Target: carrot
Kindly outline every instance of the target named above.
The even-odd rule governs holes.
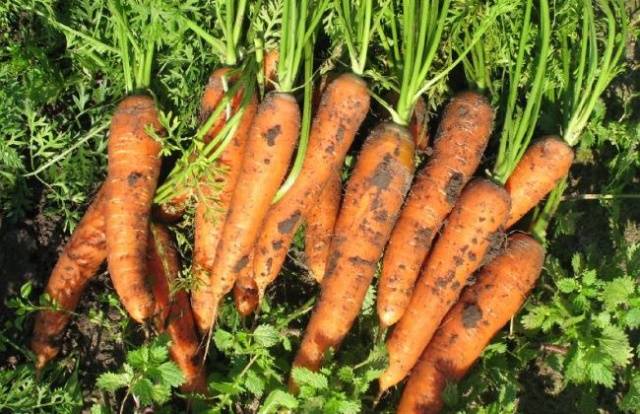
[[[281,268],[292,240],[304,216],[322,191],[328,180],[339,169],[360,125],[368,111],[370,99],[366,83],[360,78],[352,74],[343,74],[332,82],[325,91],[319,108],[314,119],[309,139],[309,145],[299,177],[280,201],[271,208],[267,216],[255,249],[254,268],[254,275],[260,299],[265,289],[277,276]]]
[[[506,227],[510,227],[522,218],[525,214],[539,203],[567,174],[573,161],[574,155],[570,146],[558,137],[550,136],[542,139],[529,147],[506,182],[505,187],[512,199],[511,211]]]
[[[426,103],[423,97],[421,97],[417,100],[409,125],[409,129],[414,139],[417,151],[427,151],[429,141],[428,124],[428,120]]]
[[[321,295],[315,307],[293,365],[314,370],[319,369],[324,355],[329,348],[338,346],[351,327],[360,310],[367,290],[375,273],[378,261],[398,215],[404,198],[409,188],[414,170],[414,144],[408,129],[391,123],[383,123],[374,129],[362,148],[356,165],[347,185],[345,196],[336,225],[324,278],[321,285]]]
[[[37,313],[31,344],[31,348],[36,357],[36,369],[40,370],[59,353],[58,342],[70,319],[88,282],[95,274],[106,258],[107,252],[104,216],[103,212],[105,201],[105,190],[103,185],[70,238],[56,264],[47,283],[45,292],[59,307],[60,311],[43,310]]]
[[[244,268],[238,275],[233,291],[235,304],[238,311],[242,316],[248,316],[254,312],[259,303],[258,291],[253,274],[253,268],[249,265]],[[254,254],[252,250],[249,256],[249,263],[253,263]]]
[[[152,224],[148,246],[148,265],[150,277],[153,282],[157,313],[156,326],[159,332],[167,332],[171,340],[170,351],[171,358],[181,370],[185,378],[185,383],[180,387],[184,393],[194,392],[205,394],[207,390],[205,374],[202,364],[203,355],[200,351],[199,344],[187,293],[183,290],[170,294],[170,285],[176,280],[180,267],[180,261],[170,233],[165,226],[157,224]]]
[[[266,81],[265,88],[267,90],[272,90],[277,82],[277,73],[278,63],[280,55],[278,49],[270,49],[264,54],[263,63],[263,73]]]
[[[306,224],[305,233],[305,253],[307,265],[310,273],[319,284],[324,277],[325,269],[329,253],[330,244],[340,207],[342,188],[341,178],[336,172],[330,178],[315,204],[308,212],[305,217]]]
[[[232,67],[223,67],[215,70],[210,76],[202,97],[200,107],[200,120],[203,124],[219,104],[224,96],[227,89],[225,85],[232,82],[237,79],[237,76],[231,76]],[[173,198],[160,205],[154,205],[154,218],[165,223],[173,223],[180,219],[183,215],[189,202],[193,195],[193,188],[186,183],[175,190],[176,194]],[[220,131],[223,127],[226,121],[226,114],[224,110],[214,122],[203,138],[205,144],[209,143]],[[238,91],[231,101],[230,107],[234,110],[238,108],[242,95],[242,91]],[[189,158],[195,159],[198,154],[192,153]]]
[[[394,229],[383,259],[383,267],[378,288],[377,311],[381,326],[390,326],[396,323],[403,315],[409,303],[415,282],[431,246],[432,241],[455,204],[460,192],[478,167],[492,129],[493,111],[486,99],[477,93],[465,92],[458,95],[447,105],[434,142],[433,154],[428,163],[417,175],[399,219]]]
[[[447,315],[413,371],[405,387],[398,409],[398,414],[438,413],[444,405],[440,395],[448,382],[460,380],[467,372],[493,337],[510,319],[520,308],[539,277],[542,268],[544,253],[542,246],[529,236],[522,234],[515,234],[508,238],[507,249],[479,272],[477,283],[465,290],[460,300]]]
[[[487,180],[476,179],[466,186],[449,218],[440,237],[434,246],[417,283],[407,310],[396,326],[386,343],[389,354],[389,366],[379,379],[381,392],[401,381],[415,364],[446,313],[457,300],[463,287],[481,263],[502,229],[509,213],[509,196],[503,188]]]
[[[160,133],[161,127],[153,98],[146,96],[128,96],[118,106],[112,120],[108,144],[108,175],[106,185],[106,198],[105,211],[108,268],[115,288],[126,310],[135,321],[142,322],[152,316],[154,308],[152,292],[147,282],[146,254],[148,235],[148,220],[160,170],[160,144],[145,131],[148,126]]]
[[[249,264],[249,255],[255,243],[261,225],[271,202],[287,171],[288,165],[299,133],[300,115],[298,104],[292,95],[278,92],[272,92],[267,95],[259,107],[250,130],[244,158],[216,254],[213,266],[208,273],[209,283],[192,291],[192,303],[197,325],[201,332],[207,332],[214,323],[219,302],[226,293],[230,291],[238,275]]]
[[[193,275],[197,278],[199,286],[206,286],[209,282],[210,276],[209,272],[213,266],[217,249],[236,185],[240,174],[250,128],[257,108],[255,96],[245,108],[235,133],[230,142],[220,156],[213,164],[211,169],[213,173],[205,177],[199,185],[199,199],[196,207],[193,264]],[[197,289],[194,295],[198,295],[207,291]]]

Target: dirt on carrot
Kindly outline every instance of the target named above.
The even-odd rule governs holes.
[[[460,380],[468,371],[494,336],[520,308],[539,277],[544,259],[544,251],[541,245],[529,236],[522,234],[515,234],[509,237],[506,249],[478,273],[476,284],[465,289],[459,301],[447,315],[413,371],[404,389],[397,413],[406,414],[439,413],[443,406],[442,394],[447,382]]]

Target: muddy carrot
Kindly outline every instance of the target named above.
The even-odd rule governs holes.
[[[154,100],[147,96],[129,96],[119,104],[112,119],[108,145],[108,175],[106,185],[106,196],[105,213],[108,269],[115,289],[128,313],[136,322],[142,322],[152,316],[154,308],[152,292],[147,282],[147,269],[146,256],[150,211],[160,169],[160,155],[161,143],[147,133],[147,128],[151,128],[158,133],[162,131]]]
[[[329,254],[330,243],[332,238],[336,220],[339,212],[342,192],[342,184],[339,174],[335,173],[331,177],[314,205],[309,210],[305,217],[305,253],[306,263],[310,273],[315,280],[320,283],[324,277],[325,269]]]
[[[410,301],[416,279],[417,279],[434,237],[455,204],[461,190],[477,169],[491,132],[494,114],[492,108],[483,96],[472,92],[465,92],[458,95],[447,105],[433,145],[433,154],[428,163],[417,175],[399,219],[394,229],[383,259],[383,266],[378,289],[377,312],[382,326],[390,326],[396,323],[403,315]]]
[[[238,275],[233,291],[235,305],[239,313],[243,316],[248,316],[254,312],[259,303],[258,291],[253,274],[253,266],[246,266]],[[249,263],[253,263],[253,259],[254,255],[252,250],[249,256]]]
[[[304,216],[320,194],[328,179],[339,169],[360,125],[368,111],[370,98],[365,82],[360,78],[352,74],[343,74],[327,87],[312,125],[308,147],[300,175],[293,185],[280,201],[271,208],[266,218],[255,249],[254,268],[254,275],[260,298],[265,289],[277,276],[281,268],[292,240]]]
[[[544,259],[544,251],[540,244],[530,237],[523,234],[515,234],[508,239],[506,250],[497,257],[479,272],[476,284],[465,289],[460,300],[447,315],[413,371],[404,389],[398,409],[398,414],[410,414],[439,413],[443,405],[441,395],[448,381],[459,381],[468,371],[494,336],[520,308],[539,277]]]
[[[218,159],[215,160],[209,170],[209,174],[204,176],[198,187],[198,198],[195,215],[194,252],[193,257],[192,272],[197,281],[198,286],[205,286],[210,283],[210,278],[219,242],[233,195],[241,170],[250,128],[256,111],[257,105],[255,96],[251,101],[246,105],[238,126],[230,142]],[[197,289],[193,295],[200,295],[201,290]],[[207,292],[205,288],[202,292]]]
[[[345,196],[336,225],[324,278],[321,285],[321,295],[315,307],[294,362],[294,366],[316,370],[320,367],[324,354],[329,348],[338,346],[350,329],[360,310],[367,290],[375,273],[379,259],[398,215],[404,198],[409,188],[414,170],[414,146],[412,137],[406,128],[390,123],[384,123],[375,128],[363,146],[356,165],[347,185]]]
[[[36,357],[36,368],[41,369],[58,354],[59,350],[58,342],[71,317],[70,312],[74,311],[87,284],[97,271],[106,258],[107,253],[104,214],[104,186],[98,193],[80,222],[75,229],[69,241],[66,245],[53,270],[46,286],[45,293],[60,307],[59,311],[44,310],[37,313],[31,344],[31,348]]]
[[[216,318],[219,301],[231,290],[238,274],[249,264],[249,256],[258,236],[258,232],[275,194],[285,175],[299,134],[300,114],[298,105],[293,95],[277,92],[272,92],[267,95],[259,107],[250,130],[241,169],[217,249],[213,266],[208,273],[209,283],[198,287],[192,294],[192,303],[197,325],[201,332],[206,332],[211,328]]]
[[[550,136],[537,141],[529,147],[506,182],[505,187],[512,199],[511,213],[506,226],[510,227],[522,218],[525,214],[539,203],[568,173],[574,157],[571,147],[558,137]]]
[[[170,233],[164,225],[152,224],[150,233],[151,237],[148,246],[148,266],[154,292],[156,307],[155,323],[159,332],[167,332],[171,340],[170,351],[171,358],[181,370],[185,378],[185,383],[180,387],[183,392],[194,392],[202,394],[207,393],[206,377],[202,362],[203,355],[199,346],[199,342],[187,293],[183,289],[171,294],[170,287],[177,277],[180,267],[179,257]]]
[[[421,97],[417,100],[409,125],[409,130],[414,138],[414,142],[416,146],[416,151],[425,151],[428,147],[429,140],[428,125],[428,117],[426,103],[423,97]]]
[[[479,268],[489,249],[500,240],[501,232],[509,213],[509,196],[503,188],[487,180],[477,179],[468,184],[463,191],[428,259],[417,283],[413,295],[405,313],[396,326],[386,343],[389,354],[389,366],[379,379],[381,391],[385,390],[401,381],[409,372],[432,337],[445,314],[457,301],[462,289],[475,270]]]

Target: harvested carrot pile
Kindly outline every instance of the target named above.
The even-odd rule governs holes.
[[[637,37],[639,9],[620,0],[471,0],[109,0],[73,2],[12,0],[0,9],[0,22],[9,29],[0,39],[0,116],[8,137],[0,142],[0,269],[31,277],[17,295],[8,277],[6,324],[1,333],[0,412],[162,412],[237,413],[640,412],[639,342],[640,310],[640,209],[636,203],[640,182]],[[43,254],[25,265],[20,246],[32,232]]]

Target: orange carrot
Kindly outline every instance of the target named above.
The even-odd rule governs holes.
[[[209,284],[198,286],[192,293],[192,303],[197,325],[201,332],[206,332],[212,327],[216,317],[218,304],[225,294],[230,291],[238,275],[249,264],[249,255],[258,236],[258,232],[271,203],[286,173],[291,156],[299,135],[300,115],[299,107],[294,97],[287,93],[272,92],[267,95],[259,107],[250,130],[244,158],[216,254],[213,266],[209,271]]]
[[[177,277],[180,267],[180,261],[170,233],[166,227],[156,224],[151,224],[150,241],[148,245],[148,266],[151,279],[153,283],[156,302],[156,326],[159,332],[167,332],[171,340],[170,351],[171,358],[180,368],[185,378],[185,383],[180,387],[184,393],[194,392],[206,395],[207,389],[205,373],[203,366],[203,356],[200,348],[187,293],[183,289],[170,295],[170,287]]]
[[[306,262],[310,273],[319,284],[324,277],[325,269],[329,254],[330,244],[340,207],[342,188],[342,184],[339,174],[333,173],[316,203],[308,212],[305,217],[306,224],[305,233],[305,250]]]
[[[423,97],[420,97],[417,101],[409,125],[409,129],[414,139],[417,151],[425,151],[428,147],[429,139],[427,110],[426,103]]]
[[[253,270],[252,266],[246,266],[238,275],[233,291],[235,304],[238,311],[242,316],[248,316],[254,312],[259,303],[258,291],[253,274]],[[249,263],[253,263],[254,254],[252,250],[249,256]]]
[[[542,246],[530,237],[523,234],[515,234],[508,238],[506,250],[480,271],[475,284],[464,291],[459,302],[451,309],[414,369],[405,387],[398,409],[398,414],[411,414],[438,413],[444,405],[441,396],[447,382],[460,380],[468,371],[495,334],[501,329],[520,308],[539,277],[542,268],[544,253]]]
[[[205,176],[198,187],[199,199],[196,207],[193,264],[193,274],[197,279],[199,285],[203,286],[209,284],[210,272],[214,263],[217,248],[236,185],[240,174],[250,128],[257,108],[255,96],[245,108],[237,128],[231,141],[217,160],[213,163],[210,176]]]
[[[389,366],[379,379],[381,392],[401,381],[409,372],[432,337],[445,314],[456,302],[464,285],[481,264],[486,254],[500,235],[509,213],[509,196],[503,188],[487,180],[476,179],[465,187],[426,263],[406,311],[391,334],[386,343],[389,354]]]
[[[227,89],[228,85],[238,78],[232,75],[232,69],[228,67],[224,67],[215,70],[210,76],[202,97],[200,107],[200,120],[203,124],[220,103]],[[175,190],[176,194],[173,198],[162,204],[154,206],[154,218],[166,223],[172,223],[180,219],[184,213],[187,206],[193,195],[193,186],[186,183]],[[216,120],[203,138],[205,144],[209,143],[220,131],[223,127],[227,119],[227,114],[224,110]],[[233,112],[237,109],[242,97],[242,92],[240,89],[236,94],[231,101],[230,105]],[[195,159],[198,154],[192,153],[189,158]]]
[[[573,160],[574,155],[570,146],[558,137],[551,136],[544,138],[533,144],[527,150],[504,186],[512,198],[511,212],[506,227],[510,227],[518,221],[530,210],[534,207],[567,175]]]
[[[45,292],[59,307],[61,311],[54,311],[44,310],[37,313],[30,347],[36,356],[36,369],[40,370],[59,353],[58,342],[71,317],[88,282],[95,274],[106,258],[107,252],[104,216],[103,212],[105,200],[103,186],[98,193],[80,222],[75,229],[69,241],[66,245],[53,270],[47,284]]]
[[[278,82],[277,74],[277,70],[279,58],[279,49],[275,48],[270,50],[269,50],[264,54],[263,65],[263,72],[266,82],[265,89],[269,91],[274,89],[274,85]]]
[[[414,144],[408,129],[391,123],[384,123],[375,128],[363,146],[356,165],[347,185],[345,196],[336,225],[324,278],[321,285],[321,295],[315,307],[293,365],[314,370],[319,369],[325,353],[329,348],[338,346],[350,329],[360,310],[367,290],[375,273],[378,261],[395,222],[412,179],[414,168]]]
[[[368,111],[370,99],[365,81],[352,74],[343,74],[330,84],[323,95],[322,101],[314,119],[309,139],[309,144],[300,174],[294,184],[279,202],[271,208],[266,218],[255,249],[254,268],[254,275],[260,299],[265,289],[277,276],[281,268],[290,245],[303,217],[318,197],[331,175],[339,169],[360,125]]]
[[[378,288],[377,311],[382,326],[390,326],[396,323],[403,315],[410,301],[415,282],[431,246],[434,237],[455,204],[460,192],[478,167],[492,129],[493,110],[484,97],[472,92],[465,92],[458,95],[447,105],[434,142],[433,154],[428,163],[417,175],[399,219],[394,229],[383,259],[383,267]]]
[[[154,309],[153,296],[147,281],[146,255],[150,212],[160,170],[160,143],[147,133],[148,126],[158,133],[162,131],[154,101],[150,96],[128,96],[118,106],[112,120],[108,144],[108,175],[106,185],[106,196],[105,213],[108,267],[114,287],[127,311],[135,321],[142,322],[152,316]]]

